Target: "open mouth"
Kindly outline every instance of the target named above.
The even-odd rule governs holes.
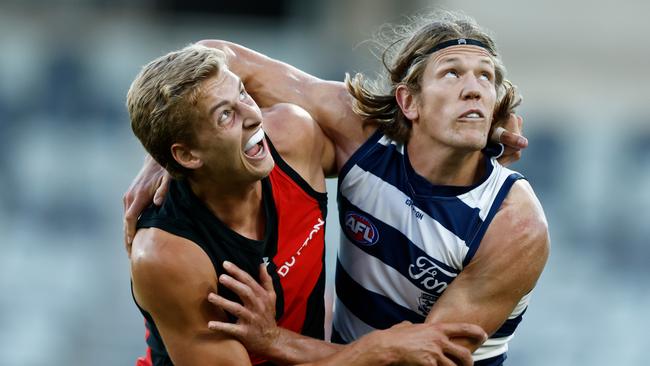
[[[264,153],[264,146],[263,141],[264,135],[264,131],[260,128],[257,132],[250,137],[246,144],[244,148],[244,154],[250,157],[257,157]]]
[[[475,119],[477,120],[485,118],[483,112],[477,109],[473,109],[467,111],[458,117],[461,119],[465,119],[470,120]]]

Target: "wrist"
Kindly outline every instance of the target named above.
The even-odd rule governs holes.
[[[356,343],[356,347],[359,351],[358,353],[362,361],[358,364],[387,365],[391,365],[401,360],[398,350],[392,346],[391,340],[384,331],[375,331],[359,339]]]

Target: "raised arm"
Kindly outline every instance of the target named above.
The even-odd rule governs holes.
[[[524,179],[515,183],[505,201],[489,227],[474,257],[436,302],[425,321],[433,323],[462,321],[479,325],[491,336],[506,320],[520,300],[532,290],[544,267],[549,253],[549,240],[547,224],[542,209],[529,184]],[[465,339],[458,341],[472,351],[476,350],[480,345]]]
[[[222,333],[209,331],[205,325],[210,318],[226,319],[225,312],[209,304],[206,298],[208,293],[217,291],[216,274],[208,257],[198,246],[191,242],[158,229],[144,229],[139,231],[135,238],[131,260],[131,271],[134,296],[139,305],[153,317],[173,363],[178,366],[193,365],[251,365],[246,349],[238,341]]]
[[[364,131],[362,119],[352,111],[352,98],[342,82],[322,80],[281,61],[275,60],[255,51],[234,43],[218,40],[203,40],[199,44],[220,49],[226,54],[228,67],[242,79],[247,90],[258,104],[263,107],[283,102],[293,103],[303,108],[312,116],[334,143],[337,149],[337,163],[345,161],[366,139],[369,131]]]

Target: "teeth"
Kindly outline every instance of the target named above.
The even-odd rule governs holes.
[[[261,142],[264,136],[264,131],[260,128],[255,134],[251,136],[245,146],[244,151],[246,151],[250,149],[260,142]]]
[[[478,118],[481,116],[478,113],[474,112],[469,114],[465,117],[472,118]]]

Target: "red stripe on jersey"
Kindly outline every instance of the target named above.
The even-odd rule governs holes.
[[[283,315],[278,322],[279,326],[301,334],[306,315],[308,299],[315,287],[323,269],[324,238],[325,222],[318,201],[307,193],[290,177],[276,165],[269,176],[278,215],[278,249],[273,261],[277,267],[284,294],[284,310]]]
[[[146,356],[137,358],[135,366],[151,366],[153,365],[151,353],[151,348],[147,346],[146,352]],[[145,318],[144,324],[145,322],[145,342],[150,336],[150,332]]]

